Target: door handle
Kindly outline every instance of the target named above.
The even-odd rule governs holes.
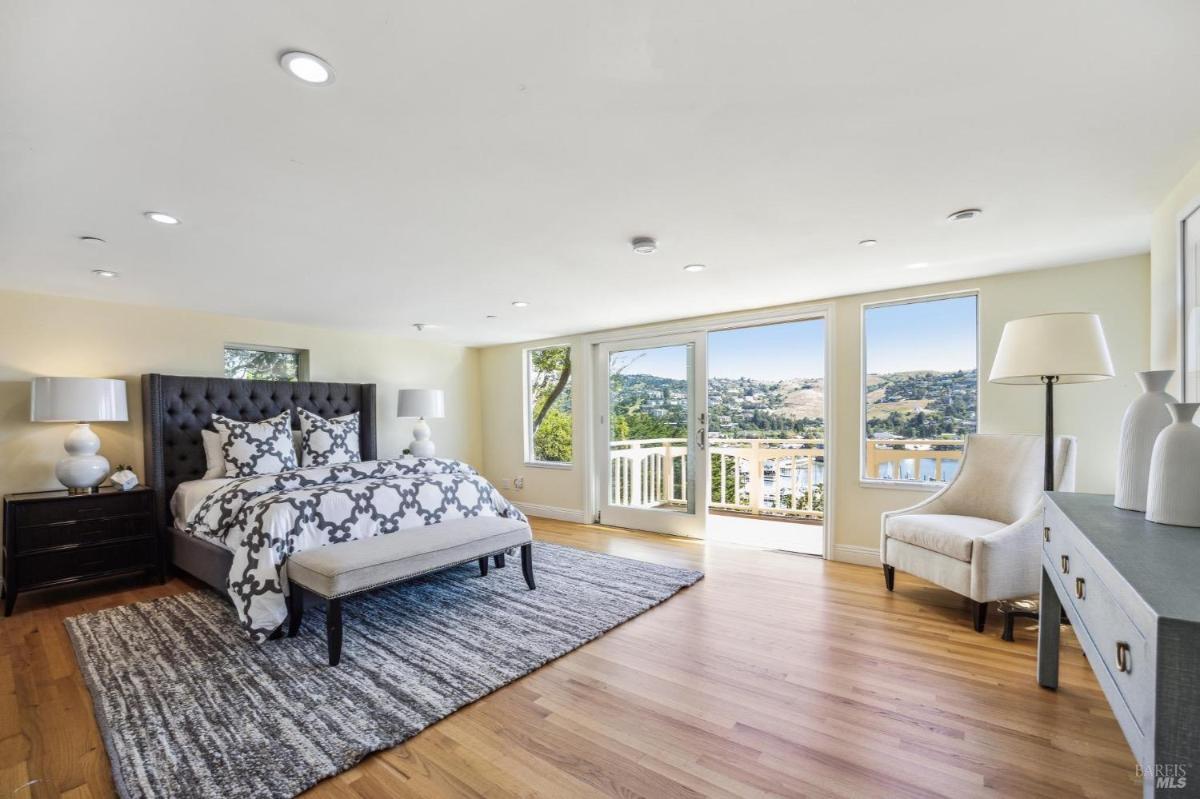
[[[706,447],[706,426],[707,418],[706,413],[702,412],[699,416],[699,422],[696,433],[696,446],[698,450],[704,450]]]

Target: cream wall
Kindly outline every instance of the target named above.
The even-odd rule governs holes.
[[[1101,314],[1118,376],[1104,383],[1060,387],[1056,394],[1057,432],[1080,437],[1078,490],[1108,493],[1112,488],[1119,421],[1126,406],[1138,393],[1134,372],[1148,367],[1150,334],[1149,259],[1145,255],[1076,265],[833,299],[826,304],[833,306],[834,370],[833,510],[835,546],[877,549],[879,513],[915,502],[924,494],[910,490],[860,486],[859,478],[861,359],[860,315],[863,304],[917,296],[977,289],[979,293],[981,369],[985,379],[1004,324],[1008,319],[1054,311],[1092,311]],[[516,476],[525,477],[525,490],[501,489],[519,503],[582,511],[586,488],[581,464],[567,470],[530,467],[523,462],[523,349],[549,343],[567,343],[577,348],[583,343],[579,336],[555,340],[487,348],[480,352],[481,381],[487,392],[484,406],[483,469],[495,483]],[[1040,388],[991,385],[985,380],[980,387],[981,432],[1042,432],[1044,395]],[[582,452],[582,420],[576,419],[575,452]]]
[[[1151,250],[1151,355],[1152,369],[1179,369],[1179,258],[1178,225],[1181,214],[1191,211],[1200,201],[1200,164],[1196,164],[1162,201],[1153,216]],[[1180,382],[1177,374],[1171,389],[1178,394]]]
[[[462,458],[475,464],[481,461],[478,364],[477,349],[217,315],[0,291],[0,493],[60,487],[52,473],[70,425],[29,422],[29,379],[38,375],[115,377],[127,380],[130,422],[92,425],[102,440],[102,453],[113,463],[132,463],[143,478],[140,375],[148,372],[222,376],[224,343],[260,344],[307,349],[310,353],[310,379],[320,381],[377,383],[380,457],[399,454],[411,439],[412,421],[395,418],[396,390],[401,387],[433,387],[445,389],[446,418],[430,421],[439,455]]]

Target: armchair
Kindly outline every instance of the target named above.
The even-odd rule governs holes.
[[[1044,437],[1032,435],[994,435],[970,434],[956,477],[942,489],[914,506],[882,514],[880,553],[887,590],[893,590],[897,568],[970,598],[975,631],[983,632],[989,601],[1032,595],[1039,591],[1044,465]],[[1055,441],[1055,490],[1074,491],[1076,444],[1074,437],[1058,437]]]

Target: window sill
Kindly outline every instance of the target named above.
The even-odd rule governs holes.
[[[926,493],[933,493],[945,487],[946,483],[942,482],[922,481],[897,481],[860,478],[859,485],[863,488],[911,491]]]
[[[549,462],[525,461],[524,466],[531,468],[549,469],[556,470],[569,470],[573,469],[573,463],[567,462]]]

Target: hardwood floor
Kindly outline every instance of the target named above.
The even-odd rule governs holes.
[[[1016,643],[1000,641],[1000,618],[993,616],[984,635],[973,633],[964,599],[900,573],[893,594],[884,591],[881,570],[791,555],[535,518],[538,539],[706,571],[703,581],[587,645],[450,716],[404,744],[376,755],[305,794],[312,797],[453,796],[652,797],[725,796],[969,797],[980,796],[1137,796],[1133,757],[1068,627],[1059,691],[1038,689],[1034,674],[1035,634],[1028,624],[1019,624]],[[13,617],[0,621],[0,798],[113,796],[108,760],[61,619],[85,611],[192,590],[193,584],[177,578],[162,586],[82,588],[22,595]]]

